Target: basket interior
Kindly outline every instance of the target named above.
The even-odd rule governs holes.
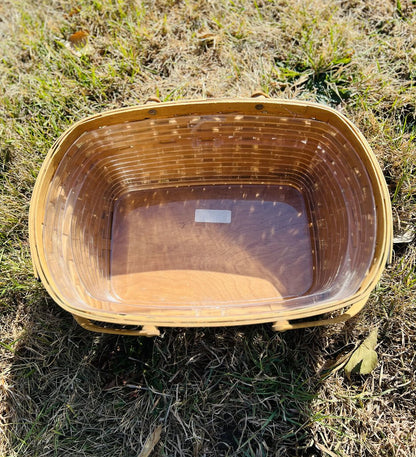
[[[308,118],[265,115],[220,114],[176,117],[124,122],[91,130],[78,137],[65,153],[49,185],[43,228],[43,239],[48,267],[61,294],[78,309],[102,309],[116,313],[139,313],[154,308],[185,308],[197,314],[207,308],[220,313],[254,304],[296,308],[313,306],[324,301],[345,298],[357,291],[373,260],[376,232],[376,211],[370,179],[362,161],[343,133],[328,123]]]

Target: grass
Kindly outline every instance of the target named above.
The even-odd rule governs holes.
[[[137,104],[156,94],[163,100],[215,97],[243,97],[261,89],[272,97],[312,100],[328,104],[342,111],[359,126],[375,151],[388,183],[392,200],[395,235],[416,227],[416,45],[415,40],[416,8],[413,1],[276,1],[128,0],[38,0],[5,0],[0,4],[0,353],[0,456],[138,456],[147,438],[158,425],[162,425],[162,436],[152,455],[167,456],[416,456],[415,408],[416,328],[416,241],[395,245],[392,261],[362,314],[343,325],[275,335],[268,325],[225,329],[163,329],[162,336],[153,340],[90,334],[75,325],[71,317],[54,304],[32,274],[27,236],[27,219],[30,195],[43,158],[58,135],[77,119],[106,109]],[[322,376],[322,369],[364,339],[373,327],[379,327],[378,366],[370,375],[346,377],[341,369]],[[70,44],[69,37],[77,31],[89,32],[86,44],[77,48]]]

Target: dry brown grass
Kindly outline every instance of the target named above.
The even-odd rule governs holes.
[[[275,335],[268,326],[220,329],[164,329],[160,338],[151,340],[89,334],[75,325],[70,316],[57,307],[32,277],[27,238],[27,217],[30,194],[42,160],[53,141],[72,122],[88,114],[110,108],[136,104],[155,94],[164,99],[247,96],[258,88],[276,97],[316,100],[342,110],[361,128],[379,158],[391,191],[396,234],[414,228],[416,223],[416,7],[413,1],[357,0],[233,1],[38,0],[4,0],[0,5],[0,320],[1,328],[0,361],[0,456],[137,456],[156,425],[162,424],[162,434],[153,456],[349,456],[353,455],[416,456],[415,414],[416,241],[395,246],[393,260],[364,311],[348,324]],[[322,367],[353,348],[373,327],[379,327],[379,365],[371,375],[346,378],[342,370],[322,376]],[[76,49],[68,39],[76,31],[88,31],[87,45]]]

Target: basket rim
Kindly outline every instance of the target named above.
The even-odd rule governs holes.
[[[106,111],[86,117],[76,122],[64,131],[49,150],[40,169],[32,194],[29,212],[29,243],[35,276],[40,279],[50,296],[64,309],[75,315],[104,322],[140,325],[145,324],[178,327],[201,326],[224,326],[272,322],[278,320],[300,319],[344,308],[368,298],[382,274],[386,263],[391,261],[393,232],[391,203],[387,186],[380,166],[368,142],[358,128],[340,112],[328,106],[317,103],[297,100],[238,98],[223,98],[225,99],[185,100],[164,102],[150,105],[139,105]],[[341,300],[333,299],[318,305],[301,309],[277,311],[262,314],[260,318],[236,319],[231,316],[222,318],[205,316],[199,319],[194,316],[187,318],[176,318],[168,317],[162,312],[156,318],[146,314],[120,314],[98,310],[91,311],[80,309],[67,302],[60,294],[47,265],[43,242],[42,227],[46,195],[49,184],[68,146],[84,132],[94,130],[100,126],[120,123],[120,117],[130,117],[135,120],[170,118],[175,116],[196,115],[216,115],[242,112],[245,114],[262,115],[282,114],[286,112],[291,116],[314,119],[329,122],[343,128],[348,128],[359,146],[358,154],[365,162],[372,183],[377,210],[377,230],[376,249],[379,255],[374,254],[372,263],[360,287],[353,295]]]

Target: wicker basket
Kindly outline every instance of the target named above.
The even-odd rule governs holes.
[[[347,319],[362,308],[379,278],[391,251],[392,231],[390,200],[380,167],[363,136],[346,118],[328,107],[304,102],[249,99],[245,100],[191,101],[142,106],[103,113],[80,121],[63,134],[48,154],[35,185],[30,211],[30,244],[35,272],[56,302],[71,313],[84,328],[102,332],[142,335],[158,335],[157,326],[222,326],[273,322],[276,330],[322,325]],[[107,323],[144,326],[140,330],[111,328]],[[322,314],[342,309],[344,314],[322,320]]]

